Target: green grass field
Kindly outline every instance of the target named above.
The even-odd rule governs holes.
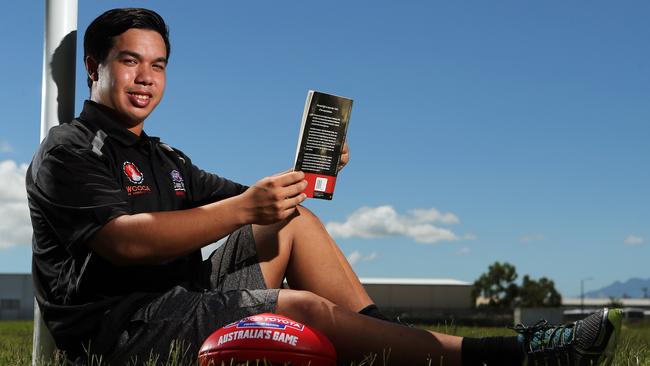
[[[6,321],[0,323],[0,366],[14,366],[31,365],[32,339],[32,321]],[[642,324],[625,324],[614,362],[615,366],[650,366],[650,323],[646,322]],[[427,326],[428,329],[440,332],[462,336],[470,336],[474,337],[489,336],[513,335],[513,331],[506,328],[489,328],[465,327],[450,325]],[[383,365],[382,354],[373,359],[361,363],[364,365]],[[61,361],[50,363],[42,366],[56,366],[65,365]],[[93,362],[94,366],[101,366],[101,362]],[[173,362],[167,366],[182,366]],[[439,365],[439,362],[432,362],[431,365]]]

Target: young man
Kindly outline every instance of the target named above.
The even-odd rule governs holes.
[[[554,364],[608,364],[620,325],[620,313],[606,310],[570,326],[521,328],[519,337],[468,339],[406,327],[386,321],[367,294],[342,253],[314,214],[299,205],[305,198],[303,172],[290,172],[265,178],[248,187],[198,169],[185,154],[144,133],[144,122],[163,97],[170,50],[166,24],[157,13],[144,9],[114,9],[103,14],[90,24],[83,39],[90,97],[77,120],[52,129],[31,163],[26,180],[34,232],[33,272],[37,298],[45,320],[60,349],[65,350],[70,359],[82,361],[88,355],[102,355],[112,365],[146,361],[152,352],[165,358],[172,340],[185,341],[193,358],[204,339],[222,325],[261,312],[277,312],[322,331],[335,345],[341,362],[358,361],[365,355],[390,349],[393,364],[420,364],[428,359],[448,365],[513,365],[547,359]],[[228,241],[203,263],[200,248],[229,234]],[[285,277],[293,290],[279,289]],[[342,158],[343,166],[348,160],[347,147]]]

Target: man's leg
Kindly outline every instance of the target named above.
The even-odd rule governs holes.
[[[462,338],[403,326],[361,315],[357,313],[373,303],[342,253],[317,217],[303,207],[299,207],[298,212],[287,220],[273,225],[252,225],[260,265],[267,287],[276,288],[280,286],[285,276],[291,288],[306,291],[280,290],[276,312],[311,326],[323,332],[333,343],[338,352],[339,360],[359,361],[372,352],[379,355],[389,351],[391,364],[421,364],[429,358],[437,365],[442,356],[445,365],[460,365],[460,352]]]
[[[317,217],[304,207],[299,206],[297,212],[288,219],[279,223],[268,225],[253,225],[253,233],[256,244],[257,253],[265,282],[268,288],[279,288],[286,277],[290,287],[294,289],[310,291],[352,311],[357,312],[373,303],[343,254]]]
[[[361,361],[366,355],[373,354],[381,355],[390,352],[388,360],[380,360],[381,364],[404,365],[431,364],[474,366],[488,365],[511,366],[526,365],[568,366],[581,365],[608,366],[612,363],[621,328],[621,312],[617,309],[603,309],[584,319],[568,325],[551,326],[543,324],[530,327],[518,326],[519,337],[496,337],[476,339],[463,338],[409,327],[364,316],[344,308],[308,291],[280,290],[275,311],[312,327],[324,333],[334,345],[338,354],[338,360],[344,364]]]
[[[364,316],[307,291],[280,290],[277,303],[276,312],[308,325],[320,331],[327,336],[337,349],[339,362],[346,364],[353,361],[358,363],[366,356],[373,353],[378,355],[378,364],[403,365],[426,365],[429,359],[431,365],[443,365],[448,366],[461,365],[461,346],[462,338],[408,327]],[[391,352],[386,363],[381,360],[382,354]]]
[[[549,344],[557,345],[550,356],[560,364],[571,364],[574,358],[594,360],[594,365],[610,365],[620,326],[620,312],[602,312],[591,316],[573,325],[578,335],[564,326],[536,329],[526,336],[471,339],[420,330],[382,321],[357,314],[372,303],[347,261],[318,219],[305,208],[300,207],[295,215],[280,223],[266,226],[253,225],[253,233],[256,243],[257,255],[266,286],[270,288],[279,288],[285,276],[292,288],[306,291],[280,290],[275,312],[300,321],[321,331],[333,342],[339,354],[339,360],[358,361],[370,353],[380,354],[390,351],[390,364],[417,364],[428,359],[433,364],[442,362],[447,365],[464,365],[519,365],[531,355],[525,356],[525,350],[535,351],[539,345]]]

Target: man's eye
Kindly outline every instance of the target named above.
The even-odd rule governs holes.
[[[165,65],[161,64],[155,64],[154,63],[153,68],[161,71],[165,70]]]
[[[136,61],[133,59],[125,59],[124,58],[123,63],[128,65],[132,65],[136,64]]]

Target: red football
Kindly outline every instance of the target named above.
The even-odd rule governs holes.
[[[262,361],[273,364],[282,364],[320,366],[336,366],[336,352],[330,341],[321,333],[291,319],[280,315],[269,313],[264,313],[245,318],[225,326],[216,331],[206,339],[199,351],[199,365],[207,366],[231,365],[231,362]]]

